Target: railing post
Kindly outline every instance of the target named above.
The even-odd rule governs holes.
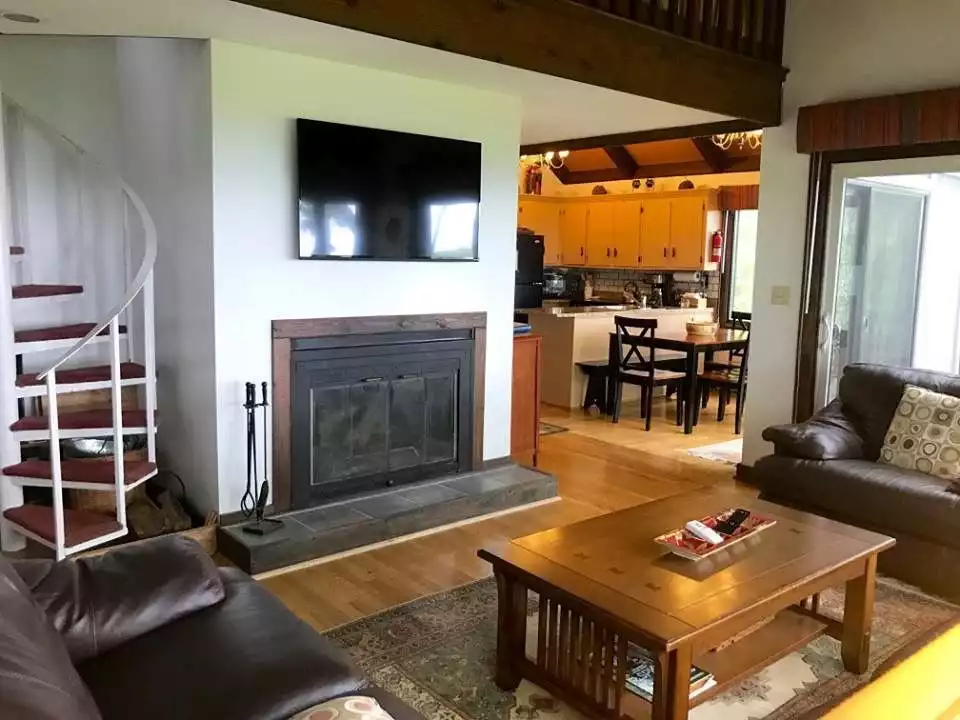
[[[115,496],[116,504],[116,517],[122,528],[126,530],[126,498],[125,489],[124,466],[122,388],[121,384],[119,316],[115,316],[110,322],[111,356],[111,388],[113,419],[114,463]]]
[[[156,438],[156,418],[157,404],[156,383],[157,379],[156,368],[155,333],[154,278],[154,274],[151,270],[143,287],[144,335],[144,360],[146,371],[145,396],[146,404],[146,419],[148,450],[148,460],[152,463],[157,463]]]
[[[56,370],[49,372],[46,378],[47,398],[46,414],[48,419],[50,436],[49,443],[53,500],[55,543],[57,560],[62,560],[66,555],[66,548],[62,475],[60,440],[58,399],[56,387]]]

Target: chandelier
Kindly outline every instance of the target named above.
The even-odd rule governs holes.
[[[724,150],[730,150],[735,144],[742,150],[748,147],[752,150],[758,150],[762,147],[763,130],[753,130],[755,131],[737,132],[713,135],[711,139],[714,144]]]
[[[565,161],[571,152],[565,150],[558,151],[548,151],[544,153],[530,156],[526,155],[522,155],[520,159],[522,163],[538,163],[543,166],[548,166],[554,169],[559,169],[564,167]]]

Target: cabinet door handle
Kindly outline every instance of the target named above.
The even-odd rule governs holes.
[[[676,248],[672,248],[672,257],[676,258]]]
[[[618,257],[618,252],[617,248],[614,248],[613,251],[613,257],[616,258]]]
[[[665,247],[663,250],[663,254],[664,258],[668,257],[668,249]]]
[[[639,256],[638,257],[638,264],[642,264],[642,255],[641,255]]]
[[[610,248],[607,248],[606,251],[606,256],[609,258],[611,255]]]
[[[584,249],[581,245],[580,250],[580,256],[583,257],[584,255]]]

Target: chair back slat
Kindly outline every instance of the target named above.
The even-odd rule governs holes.
[[[617,353],[619,361],[618,372],[622,374],[639,372],[653,376],[655,363],[655,351],[654,342],[658,321],[654,318],[640,318],[621,316],[615,316]]]

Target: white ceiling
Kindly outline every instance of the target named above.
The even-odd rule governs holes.
[[[711,122],[728,117],[444,52],[271,12],[224,0],[0,0],[0,13],[25,13],[42,19],[39,24],[20,24],[0,18],[0,33],[217,38],[481,88],[520,96],[523,104],[522,143],[532,143]]]

